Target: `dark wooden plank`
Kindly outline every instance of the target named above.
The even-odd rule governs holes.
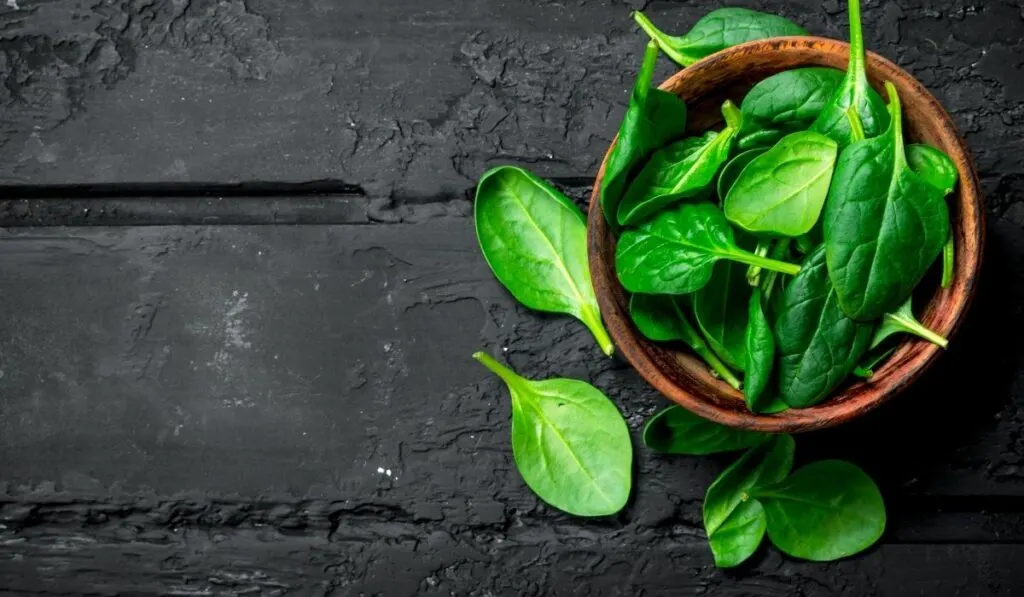
[[[386,225],[11,228],[0,237],[0,303],[6,306],[0,321],[0,445],[10,494],[42,486],[97,496],[109,491],[225,496],[252,495],[353,499],[378,492],[384,502],[464,521],[487,512],[530,511],[539,506],[515,474],[508,448],[507,397],[499,384],[467,357],[477,348],[491,350],[531,377],[567,376],[590,380],[616,399],[635,431],[664,402],[621,361],[602,358],[583,327],[571,319],[534,314],[516,305],[494,280],[479,254],[469,217],[450,216]],[[1015,496],[1024,491],[1016,466],[1024,452],[1018,442],[1019,376],[1024,348],[1007,338],[998,354],[991,351],[991,329],[1020,329],[1023,288],[1020,226],[1006,216],[992,225],[993,256],[976,310],[948,357],[918,388],[863,421],[836,430],[800,438],[802,459],[834,456],[853,459],[870,470],[894,500],[916,495],[956,497]],[[724,459],[670,459],[640,453],[640,490],[631,517],[672,517],[679,503],[698,500]]]
[[[377,6],[358,2],[240,0],[89,4],[36,0],[21,2],[21,10],[0,8],[0,180],[7,183],[221,181],[341,179],[360,187],[369,196],[397,201],[429,201],[463,195],[485,168],[500,162],[528,164],[547,176],[591,176],[621,118],[642,38],[629,21],[628,10],[648,4],[636,0],[506,1],[498,0],[389,0]],[[1024,90],[1018,56],[1024,24],[1016,1],[902,0],[865,6],[865,27],[870,47],[896,60],[934,90],[964,130],[978,159],[991,205],[998,213],[1024,191],[1024,127],[1020,111]],[[765,0],[755,7],[791,16],[816,34],[846,38],[843,3],[805,0]],[[683,31],[719,1],[650,2],[649,13],[668,30]]]

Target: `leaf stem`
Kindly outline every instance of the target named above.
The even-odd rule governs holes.
[[[866,60],[862,24],[860,0],[848,0],[848,6],[850,26],[850,56],[848,68],[848,72],[855,73],[866,80]]]
[[[640,11],[634,11],[632,15],[634,20],[657,47],[679,65],[688,66],[694,62],[673,48],[672,38],[660,30]]]
[[[526,380],[506,367],[486,353],[482,352],[476,352],[471,356],[493,373],[502,379],[510,388],[517,387]]]
[[[591,332],[604,354],[610,357],[614,354],[615,348],[614,344],[603,324],[599,311],[593,307],[589,305],[583,307],[581,315],[581,319]]]
[[[799,265],[759,256],[746,251],[738,250],[737,251],[728,253],[726,257],[735,261],[748,265],[761,267],[766,270],[774,271],[788,275],[795,275],[800,272],[801,266]]]
[[[855,105],[851,105],[846,111],[846,115],[850,125],[852,136],[854,142],[860,141],[866,138],[865,132],[860,118]]]
[[[939,346],[944,349],[948,348],[948,340],[944,337],[926,327],[915,318],[909,318],[900,314],[886,314],[885,318],[894,322],[908,332]]]
[[[717,357],[714,353],[705,343],[701,342],[700,344],[691,345],[691,348],[725,381],[735,389],[740,390],[741,386],[741,382],[726,364]]]
[[[763,268],[759,266],[753,266],[749,267],[746,275],[749,286],[755,287],[759,286]],[[768,240],[759,240],[754,254],[761,257],[766,257],[771,249],[773,241],[769,238]]]
[[[651,86],[656,63],[659,55],[658,45],[654,41],[650,41],[646,46],[643,59],[633,91],[634,99],[637,103],[641,103],[645,102]]]
[[[949,288],[953,281],[955,266],[955,238],[950,230],[950,235],[943,249],[943,265],[941,285],[942,288]]]

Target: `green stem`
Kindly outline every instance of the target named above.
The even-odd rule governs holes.
[[[866,60],[862,24],[860,0],[849,0],[848,3],[850,27],[850,56],[848,70],[849,73],[856,73],[858,77],[863,77],[866,83]]]
[[[652,83],[656,62],[659,55],[658,45],[652,41],[647,44],[644,54],[643,61],[639,70],[633,92],[634,99],[637,103],[641,103],[645,102]]]
[[[584,307],[581,315],[581,319],[592,333],[604,354],[609,357],[613,355],[615,350],[614,344],[603,324],[599,311],[591,306]]]
[[[746,275],[749,286],[755,287],[759,286],[763,268],[759,266],[753,266],[749,267]],[[766,258],[772,246],[772,240],[760,240],[755,250],[755,255]]]
[[[903,166],[909,168],[907,160],[904,139],[901,101],[897,89],[892,83],[887,81],[885,87],[890,100],[889,109],[892,121],[894,144],[896,151],[895,159],[897,166]]]
[[[725,363],[718,358],[703,342],[690,347],[725,381],[731,386],[738,390],[741,388],[741,382]]]
[[[640,11],[633,11],[633,19],[648,36],[657,47],[679,65],[688,66],[696,61],[687,57],[683,54],[675,49],[673,43],[674,39],[660,30]]]
[[[733,130],[733,134],[741,129],[743,117],[740,109],[730,100],[726,100],[723,104],[721,110],[724,120],[728,128]]]
[[[746,251],[738,250],[737,251],[726,254],[726,258],[748,265],[760,267],[764,269],[777,272],[788,275],[795,275],[799,273],[801,269],[800,265],[790,263],[759,256]]]
[[[939,346],[944,349],[948,347],[948,340],[944,337],[926,327],[916,319],[912,318],[908,318],[897,314],[886,314],[885,317],[895,323],[906,331]]]
[[[518,387],[527,381],[523,378],[503,365],[488,354],[483,352],[475,352],[472,357],[475,359],[504,381],[510,388]]]
[[[943,267],[941,285],[942,288],[949,288],[953,281],[955,265],[955,240],[951,230],[950,235],[943,249]]]
[[[853,374],[854,376],[865,379],[870,379],[874,374],[873,370],[859,366],[854,369]]]
[[[851,105],[845,112],[851,128],[852,137],[854,142],[860,141],[865,139],[866,135],[864,131],[863,126],[855,105]]]

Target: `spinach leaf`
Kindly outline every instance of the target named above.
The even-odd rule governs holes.
[[[643,440],[646,446],[653,451],[665,454],[691,455],[700,456],[742,450],[757,446],[769,440],[772,436],[762,433],[735,429],[711,422],[696,415],[679,406],[671,406],[652,417],[645,425],[643,433]]]
[[[746,151],[759,148],[768,149],[775,145],[786,133],[783,131],[771,129],[765,129],[744,134],[737,139],[737,148],[741,151]]]
[[[943,191],[929,184],[909,167],[904,149],[901,106],[895,87],[887,83],[890,98],[891,124],[883,135],[853,144],[840,155],[823,217],[824,234],[829,272],[843,311],[857,320],[872,320],[898,308],[910,295],[942,250],[949,234],[950,218]]]
[[[475,199],[475,224],[478,239],[485,259],[497,278],[520,303],[532,309],[572,315],[585,323],[598,342],[603,352],[610,356],[614,351],[614,346],[602,322],[589,271],[586,243],[586,221],[579,209],[566,197],[545,181],[520,168],[502,166],[486,172],[479,181]]]
[[[948,347],[948,340],[925,326],[914,316],[911,297],[897,310],[892,313],[888,313],[883,316],[881,324],[876,331],[870,347],[872,349],[878,347],[887,339],[897,334],[904,333],[915,335],[944,349]]]
[[[716,174],[728,158],[732,145],[733,138],[741,123],[740,111],[728,100],[721,109],[728,126],[720,133],[710,132],[700,140],[688,139],[669,146],[655,153],[629,188],[618,209],[618,220],[621,225],[636,225],[679,200],[704,194],[712,183]]]
[[[724,201],[724,211],[729,220],[744,230],[755,233],[796,237],[810,232],[818,220],[829,190],[838,149],[836,143],[824,135],[810,131],[803,131],[788,135],[770,150],[754,159],[743,171]]]
[[[877,486],[863,470],[851,463],[835,460],[814,462],[803,467],[778,484],[753,489],[752,495],[762,504],[767,517],[767,532],[773,544],[784,552],[792,556],[814,561],[832,561],[864,551],[876,542],[884,532],[886,521],[885,505]]]
[[[779,356],[779,385],[781,398],[793,408],[806,408],[819,403],[852,372],[871,341],[874,326],[869,323],[861,323],[848,318],[840,308],[827,271],[824,247],[820,247],[808,256],[800,273],[794,278],[785,291],[782,307],[774,328]]]
[[[831,68],[811,67],[785,71],[769,77],[755,85],[742,101],[741,108],[744,119],[743,132],[766,129],[796,131],[808,129],[832,97],[844,78],[844,72]]]
[[[682,135],[685,130],[687,112],[685,103],[676,95],[651,87],[654,69],[659,52],[654,42],[648,44],[629,104],[604,171],[601,190],[601,208],[612,230],[618,230],[617,212],[619,203],[626,188],[628,180],[634,170],[656,150],[665,145],[669,140]]]
[[[689,66],[701,59],[724,49],[750,41],[774,37],[807,35],[807,31],[787,19],[778,16],[742,8],[721,8],[711,12],[699,20],[687,34],[682,36],[670,36],[656,28],[650,20],[641,12],[637,11],[633,13],[634,20],[659,46],[664,53],[681,66]]]
[[[895,352],[897,348],[893,347],[885,350],[876,350],[870,353],[862,359],[861,363],[854,369],[854,375],[865,379],[869,379],[874,376],[874,370]]]
[[[710,282],[694,294],[693,299],[694,316],[698,326],[708,343],[717,355],[733,368],[742,371],[746,363],[745,331],[747,326],[747,307],[751,289],[746,279],[746,266],[727,261],[715,266]]]
[[[825,105],[812,125],[811,130],[827,135],[837,142],[842,150],[853,141],[851,128],[846,112],[851,106],[855,108],[861,120],[866,136],[870,138],[882,133],[889,124],[889,117],[883,98],[870,86],[866,73],[866,59],[861,20],[860,0],[848,0],[850,27],[850,60],[845,78],[830,100]]]
[[[616,254],[616,268],[621,283],[626,290],[633,293],[658,294],[687,294],[697,291],[710,281],[714,264],[723,259],[757,266],[794,276],[801,269],[797,265],[759,257],[738,247],[735,242],[734,234],[722,212],[710,203],[686,203],[660,214],[637,229],[627,230],[618,242]]]
[[[730,567],[737,566],[751,556],[762,541],[766,527],[766,517],[761,504],[750,496],[755,488],[762,485],[770,485],[784,480],[792,468],[795,445],[793,438],[787,435],[778,435],[748,451],[718,477],[707,490],[703,506],[703,519],[706,532],[716,565],[720,567]]]
[[[630,311],[631,317],[639,331],[648,339],[658,342],[680,341],[686,344],[708,364],[716,374],[736,389],[740,388],[740,381],[729,368],[708,346],[686,316],[680,296],[636,294],[630,300]]]
[[[744,168],[754,159],[768,151],[768,148],[761,147],[752,149],[739,154],[730,160],[720,174],[717,185],[717,189],[718,197],[723,200],[727,196],[729,191],[739,177]]]
[[[749,300],[748,323],[745,332],[746,356],[746,365],[744,369],[746,373],[744,392],[746,404],[751,412],[758,414],[772,409],[775,397],[767,391],[769,383],[774,367],[776,350],[774,336],[762,304],[762,294],[759,288],[755,288]]]
[[[512,399],[512,446],[516,465],[527,485],[543,500],[556,508],[577,516],[604,516],[616,513],[625,506],[631,490],[632,448],[628,427],[614,404],[596,388],[582,381],[567,379],[552,379],[536,382],[522,378],[486,354],[478,352],[472,356],[507,383]]]
[[[917,173],[931,185],[941,190],[948,196],[954,190],[959,178],[959,172],[954,162],[942,151],[927,145],[915,144],[907,146],[907,160],[912,170]],[[955,238],[951,227],[947,241],[943,248],[942,256],[943,260],[941,287],[946,288],[950,287],[954,275],[955,263]]]

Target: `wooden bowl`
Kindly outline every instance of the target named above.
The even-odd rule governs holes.
[[[754,415],[746,409],[741,393],[712,375],[706,364],[681,347],[650,342],[635,329],[628,314],[628,295],[618,281],[614,268],[615,244],[600,207],[599,194],[604,168],[603,163],[595,182],[588,215],[588,247],[592,277],[600,308],[610,333],[621,353],[650,384],[672,401],[705,418],[731,427],[770,432],[799,432],[835,426],[870,411],[905,390],[939,357],[943,349],[921,340],[906,340],[870,380],[843,386],[828,400],[810,409],[792,409],[776,415]],[[948,114],[924,86],[892,62],[875,54],[868,54],[868,70],[871,83],[882,93],[885,80],[896,85],[903,104],[907,139],[932,144],[947,153],[960,169],[960,185],[950,199],[956,246],[955,279],[950,289],[936,289],[921,319],[925,325],[950,338],[963,319],[974,292],[981,263],[984,234],[984,215],[978,179],[969,151]],[[721,123],[720,106],[727,98],[739,103],[754,84],[778,72],[799,67],[822,66],[846,70],[849,44],[829,39],[809,37],[789,37],[747,43],[715,54],[677,73],[659,87],[685,98],[689,108],[688,134],[701,132]]]

